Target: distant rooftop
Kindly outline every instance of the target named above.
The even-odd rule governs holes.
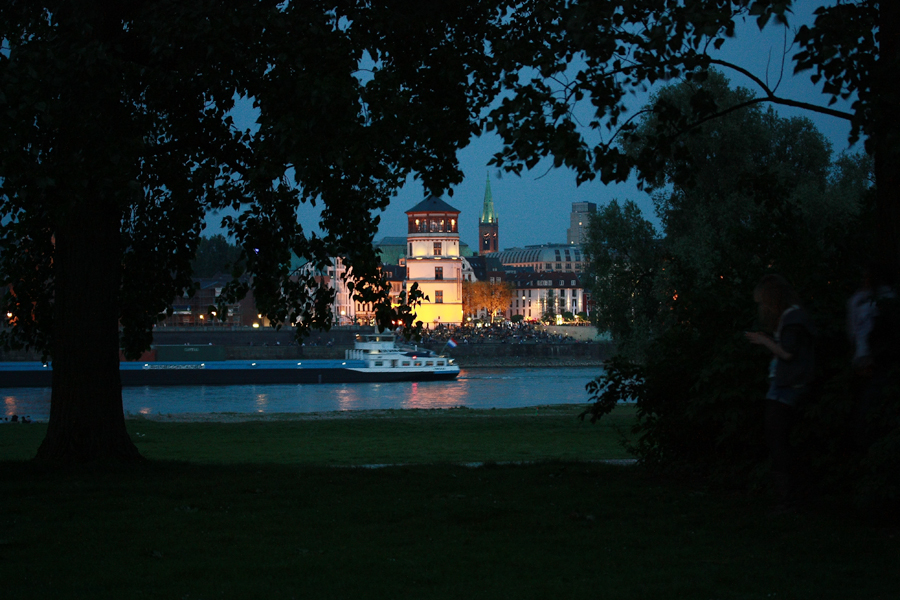
[[[459,210],[451,206],[441,199],[433,195],[431,195],[421,202],[405,212],[408,214],[415,212],[447,212],[460,213]]]
[[[531,245],[524,248],[509,248],[500,252],[487,254],[490,256],[498,258],[502,264],[541,263],[573,262],[579,262],[583,260],[580,245],[554,244],[545,244],[543,245]]]

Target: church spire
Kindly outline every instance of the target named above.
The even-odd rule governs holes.
[[[481,221],[482,224],[494,224],[498,223],[498,219],[494,209],[490,184],[489,174],[488,173],[486,181],[483,210]]]
[[[488,174],[485,191],[483,212],[479,224],[479,251],[483,254],[496,252],[500,249],[498,245],[499,221],[494,208],[490,184],[489,174]]]

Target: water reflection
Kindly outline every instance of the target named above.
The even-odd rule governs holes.
[[[16,402],[16,398],[13,396],[5,396],[4,399],[5,411],[5,415],[8,417],[13,415],[18,414],[18,410]]]
[[[15,414],[21,416],[29,416],[33,419],[45,420],[49,417],[51,388],[18,388],[16,389],[0,389],[0,395],[4,400],[3,412],[7,418]]]
[[[466,378],[452,382],[440,382],[412,383],[407,394],[401,403],[401,408],[414,409],[425,409],[448,408],[465,405],[469,391]]]
[[[359,390],[361,386],[350,386],[342,383],[335,391],[335,399],[337,402],[337,409],[342,411],[351,410],[359,410],[363,403],[362,399],[359,394]],[[374,391],[373,384],[362,384],[370,391]],[[314,393],[315,389],[309,389],[309,393]],[[308,388],[311,386],[304,386]]]
[[[552,404],[588,402],[584,385],[599,374],[597,368],[566,368],[562,369],[482,369],[464,370],[457,380],[446,382],[411,382],[352,384],[162,387],[123,388],[123,403],[126,414],[230,413],[293,413],[407,408],[412,409],[431,409],[464,406],[471,408],[506,408]],[[7,415],[25,414],[44,421],[49,417],[50,389],[0,389]]]

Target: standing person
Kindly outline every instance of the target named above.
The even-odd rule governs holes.
[[[854,370],[858,375],[866,376],[871,374],[872,358],[869,343],[869,336],[872,330],[877,313],[876,294],[883,294],[884,290],[876,289],[884,286],[877,286],[875,282],[877,277],[874,265],[868,265],[863,269],[860,288],[852,295],[847,304],[847,333],[854,352],[852,363]]]
[[[847,333],[854,352],[852,360],[854,375],[854,407],[851,420],[853,439],[859,448],[866,449],[872,441],[873,433],[870,422],[870,415],[880,402],[897,359],[898,332],[896,298],[893,290],[877,264],[871,263],[864,268],[860,288],[852,295],[847,304]]]
[[[763,277],[754,291],[754,299],[759,309],[759,318],[764,332],[746,332],[745,337],[751,343],[763,346],[773,354],[769,370],[770,385],[766,397],[765,422],[765,436],[770,455],[773,480],[783,508],[789,508],[796,500],[795,458],[790,442],[790,435],[798,418],[799,408],[809,394],[814,375],[814,340],[815,330],[806,312],[801,308],[798,295],[782,276],[771,274]]]

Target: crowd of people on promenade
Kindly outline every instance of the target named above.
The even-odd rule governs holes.
[[[435,328],[423,331],[422,342],[432,344],[440,344],[447,343],[451,338],[457,345],[482,344],[488,343],[515,344],[550,343],[556,344],[565,343],[585,343],[568,336],[549,332],[531,323],[515,323],[483,324],[479,327],[466,325],[460,326],[439,325]]]

